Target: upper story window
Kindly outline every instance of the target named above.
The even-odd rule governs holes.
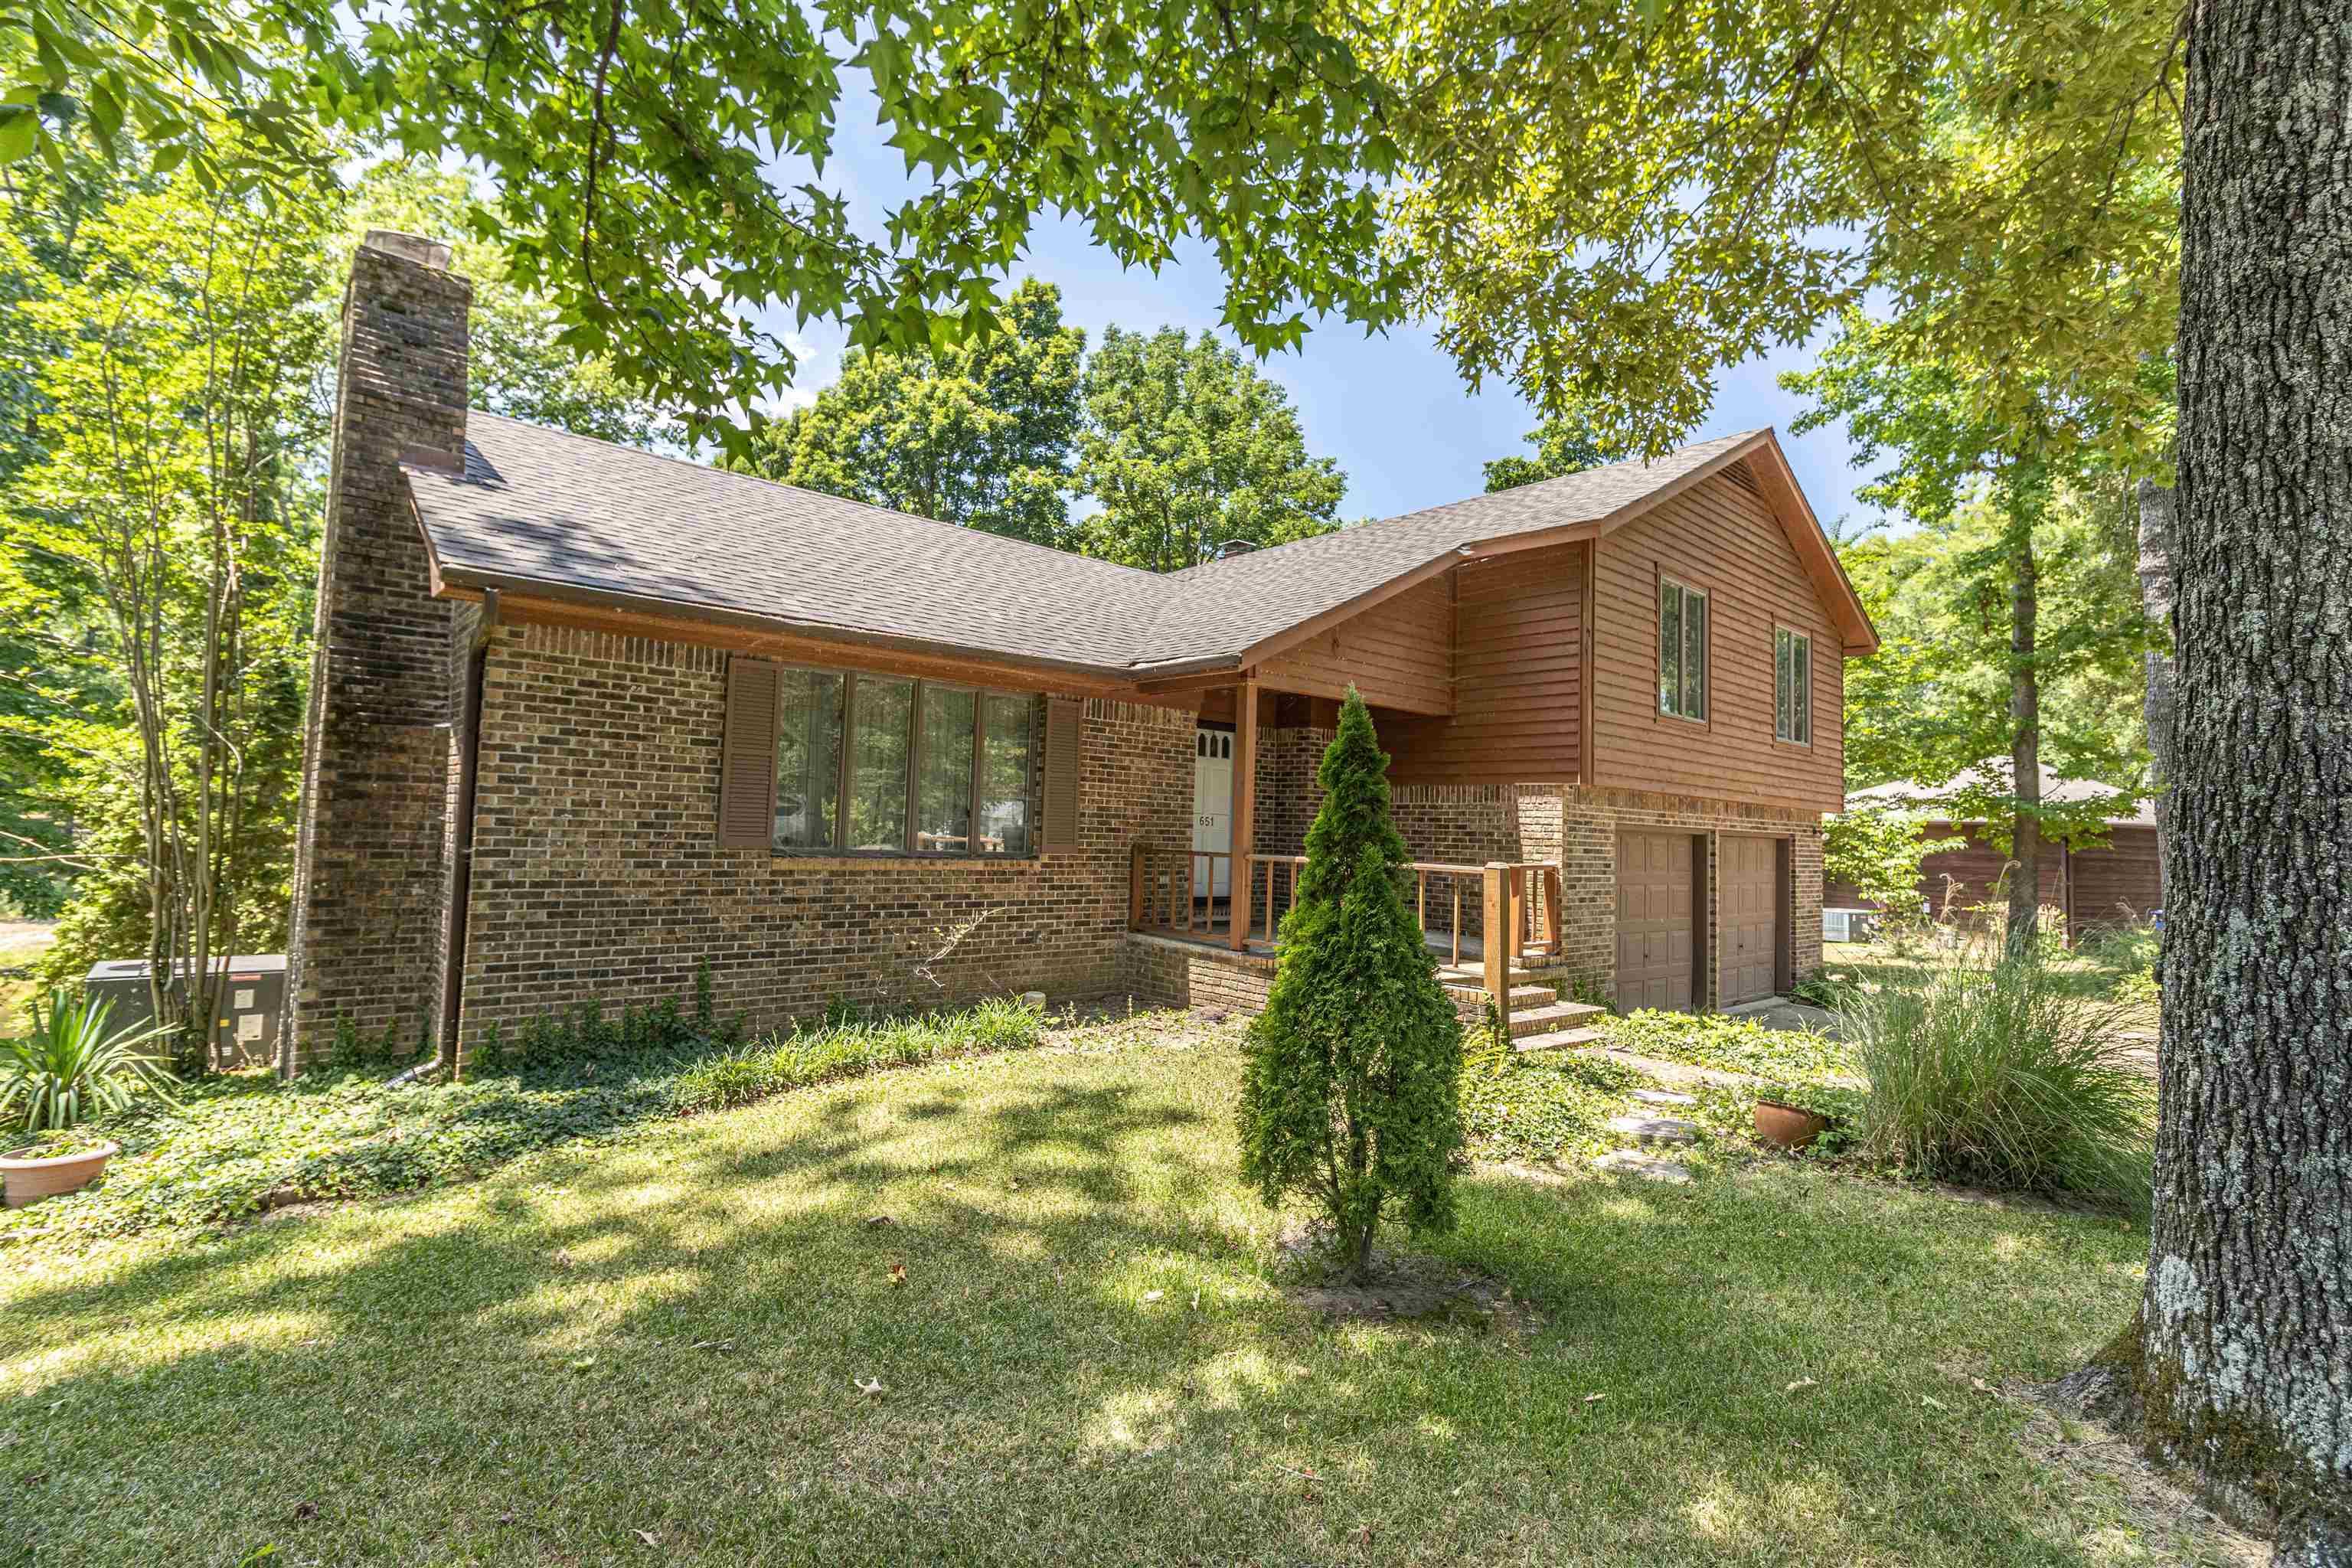
[[[1668,579],[1661,579],[1659,612],[1659,712],[1704,722],[1708,717],[1707,649],[1708,646],[1709,596],[1705,592]]]
[[[1776,739],[1807,746],[1811,742],[1811,717],[1812,697],[1811,678],[1811,639],[1808,635],[1783,627],[1776,629]]]
[[[1034,699],[935,682],[859,673],[793,668],[781,673],[772,847],[778,850],[1026,856],[1034,850],[1032,796],[1036,751]]]

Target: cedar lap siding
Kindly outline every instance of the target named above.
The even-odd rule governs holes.
[[[611,1008],[683,994],[707,961],[720,1011],[772,1026],[842,1002],[896,1008],[1018,989],[1255,1005],[1272,961],[1129,931],[1130,855],[1191,847],[1197,728],[1240,723],[1235,769],[1255,782],[1252,847],[1296,854],[1318,802],[1314,775],[1346,690],[1362,691],[1394,758],[1395,815],[1418,857],[1465,865],[1532,859],[1562,870],[1562,963],[1607,991],[1616,981],[1622,847],[1688,866],[1683,902],[1630,936],[1650,964],[1652,927],[1686,955],[1669,998],[1703,1007],[1786,981],[1818,962],[1821,814],[1840,807],[1840,661],[1875,639],[1768,431],[1753,432],[1159,576],[465,410],[466,284],[429,242],[378,233],[362,245],[350,289],[297,883],[296,1056],[324,1048],[339,1019],[460,1039],[593,998]],[[778,684],[793,667],[909,678],[1001,694],[986,711],[1030,728],[1029,846],[1003,853],[933,852],[910,805],[898,853],[778,848]],[[1657,584],[1663,574],[1712,594],[1706,721],[1659,714]],[[1812,637],[1811,739],[1798,746],[1774,737],[1774,627]]]

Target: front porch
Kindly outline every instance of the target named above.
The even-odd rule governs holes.
[[[1468,1024],[1479,1023],[1491,1000],[1517,1049],[1584,1045],[1597,1037],[1591,1024],[1606,1009],[1564,998],[1552,971],[1559,954],[1560,879],[1558,866],[1541,862],[1465,864],[1410,862],[1418,922],[1442,983]],[[1129,943],[1160,951],[1153,963],[1180,980],[1184,1001],[1204,981],[1214,1002],[1250,1010],[1262,1002],[1278,957],[1280,923],[1294,903],[1306,857],[1176,849],[1139,843],[1130,852]]]

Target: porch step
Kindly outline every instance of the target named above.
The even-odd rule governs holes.
[[[1595,1043],[1603,1038],[1603,1031],[1598,1027],[1585,1026],[1515,1036],[1511,1045],[1514,1052],[1528,1052],[1549,1049],[1579,1047]]]
[[[1607,1009],[1595,1005],[1554,1002],[1549,1005],[1520,1010],[1515,1003],[1509,1020],[1510,1032],[1515,1038],[1562,1029],[1582,1026],[1586,1022],[1606,1015]]]
[[[1484,970],[1477,963],[1465,963],[1457,966],[1440,963],[1437,972],[1441,982],[1450,985],[1462,986],[1484,991]],[[1544,983],[1537,972],[1517,963],[1509,967],[1507,978],[1514,986],[1538,984]]]
[[[1515,1019],[1521,1008],[1538,1011],[1557,1004],[1559,992],[1555,986],[1515,984],[1509,989],[1510,1006]],[[1449,982],[1444,983],[1444,988],[1451,996],[1466,1001],[1481,1000],[1487,994],[1483,986],[1474,983]]]

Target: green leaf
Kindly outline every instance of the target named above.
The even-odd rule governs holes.
[[[39,117],[31,110],[19,105],[0,106],[0,165],[14,163],[31,154],[35,151],[39,136]]]

